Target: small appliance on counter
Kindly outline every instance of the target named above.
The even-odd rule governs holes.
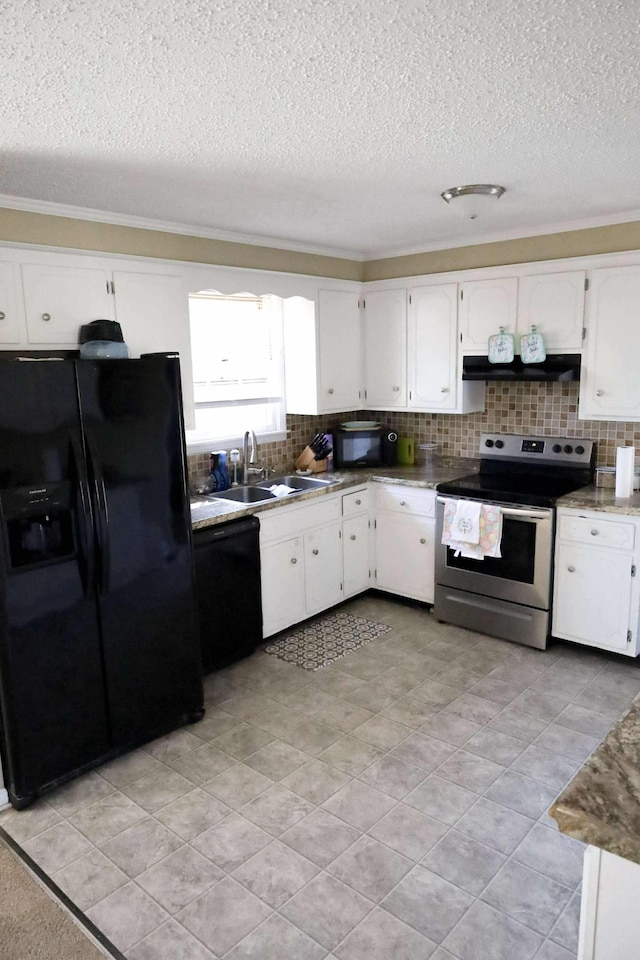
[[[336,434],[335,447],[336,465],[341,468],[380,466],[394,466],[398,461],[398,435],[396,431],[386,429],[377,421],[352,421],[342,424]]]
[[[100,319],[81,326],[79,333],[80,357],[84,359],[126,359],[130,356],[128,347],[124,341],[120,324],[115,321]]]

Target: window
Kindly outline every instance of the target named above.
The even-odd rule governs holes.
[[[189,297],[190,322],[195,404],[195,429],[186,432],[190,451],[209,449],[214,444],[226,445],[237,444],[247,429],[252,428],[261,439],[274,440],[283,437],[285,430],[284,388],[284,371],[282,347],[282,300],[272,296],[257,297],[247,294],[227,296],[211,291],[204,291]]]

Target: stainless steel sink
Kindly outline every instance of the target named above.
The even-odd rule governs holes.
[[[293,488],[299,492],[322,488],[338,482],[331,478],[321,478],[302,476],[295,474],[278,476],[262,481],[254,485],[263,489],[267,489],[276,484],[282,484]]]
[[[270,490],[255,486],[238,486],[219,493],[209,495],[211,499],[222,500],[242,503],[253,504],[266,502],[277,498],[269,491]]]
[[[206,495],[208,499],[212,499],[250,504],[256,504],[277,499],[286,500],[287,496],[277,497],[268,489],[274,485],[285,485],[292,488],[292,492],[288,496],[294,496],[312,490],[319,490],[338,482],[334,479],[302,476],[294,474],[273,477],[247,486],[238,486],[219,493]]]

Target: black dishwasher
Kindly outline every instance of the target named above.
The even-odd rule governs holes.
[[[259,519],[252,516],[193,531],[195,575],[203,669],[207,673],[251,654],[262,641],[262,618],[259,538]]]

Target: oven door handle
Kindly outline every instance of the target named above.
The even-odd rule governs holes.
[[[548,519],[551,515],[551,510],[546,510],[540,511],[512,508],[498,505],[503,516],[510,517],[519,517],[525,519]],[[453,497],[447,498],[437,496],[437,502],[443,504],[448,500],[453,499],[461,499]]]

